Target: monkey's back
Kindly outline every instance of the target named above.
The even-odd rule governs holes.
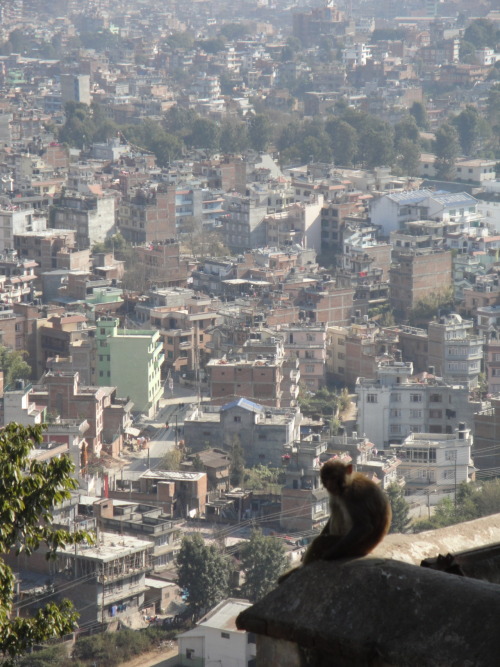
[[[389,500],[380,487],[361,473],[353,473],[350,484],[346,488],[343,498],[350,512],[353,524],[363,525],[366,529],[363,544],[364,553],[369,553],[383,538],[389,530],[392,518],[392,514]]]

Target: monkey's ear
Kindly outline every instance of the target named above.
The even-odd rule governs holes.
[[[353,465],[351,464],[347,464],[346,467],[346,474],[351,475],[353,471]]]

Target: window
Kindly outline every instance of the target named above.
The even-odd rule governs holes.
[[[342,360],[345,359],[345,354],[341,352],[338,352],[337,357]]]
[[[410,432],[413,433],[420,433],[421,431],[421,427],[418,425],[410,425]]]
[[[375,394],[368,394],[367,397],[367,403],[377,403],[377,395]]]
[[[241,422],[241,416],[234,416],[234,422]]]
[[[457,451],[455,450],[450,450],[445,452],[445,460],[450,461],[456,461],[457,457]]]
[[[338,373],[340,374],[344,374],[345,370],[344,367],[339,366],[338,369]]]
[[[191,660],[193,660],[195,652],[194,649],[189,649],[188,647],[186,650],[186,659]]]
[[[395,434],[399,434],[401,431],[401,425],[397,424],[391,424],[390,427],[390,433]]]
[[[414,419],[423,417],[422,416],[422,411],[420,410],[411,409],[410,412],[410,418]]]
[[[430,409],[429,412],[429,417],[432,419],[441,419],[442,417],[442,410],[438,409]]]
[[[230,634],[226,632],[221,632],[221,637],[225,639],[230,639]]]
[[[314,373],[315,368],[314,365],[306,365],[305,368],[305,372],[308,373]]]
[[[442,396],[439,394],[431,394],[430,398],[430,402],[442,402]]]
[[[401,409],[394,409],[394,408],[390,410],[390,416],[393,417],[401,417]]]
[[[401,400],[401,395],[398,393],[391,393],[390,398],[391,402],[400,402]]]
[[[422,395],[420,394],[410,394],[410,402],[416,403],[417,402],[422,402]]]

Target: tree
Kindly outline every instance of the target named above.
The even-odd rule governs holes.
[[[410,108],[409,112],[414,118],[417,125],[420,129],[424,130],[428,129],[429,125],[426,108],[421,102],[415,101]]]
[[[0,553],[5,554],[12,550],[30,555],[44,544],[48,549],[48,554],[54,554],[57,549],[84,541],[93,542],[89,533],[81,531],[73,533],[53,527],[52,507],[70,498],[70,491],[78,486],[72,475],[74,468],[70,459],[66,456],[41,462],[30,458],[31,449],[42,442],[43,426],[23,426],[10,422],[0,433]],[[31,618],[12,617],[15,577],[10,567],[0,560],[0,653],[9,658],[25,653],[33,644],[44,642],[53,637],[60,637],[71,632],[75,629],[78,616],[68,599],[58,603],[51,602],[41,609]]]
[[[463,111],[454,118],[452,122],[458,133],[458,136],[463,153],[468,156],[472,155],[480,137],[480,133],[481,121],[479,113],[476,107],[472,105],[467,105]]]
[[[394,157],[394,146],[391,128],[387,125],[386,127],[379,130],[372,127],[367,128],[360,134],[359,149],[359,157],[368,168],[379,166],[391,165]]]
[[[273,537],[264,537],[260,531],[254,531],[249,541],[241,550],[241,565],[246,579],[242,587],[242,594],[252,602],[256,602],[267,594],[276,586],[278,577],[286,570],[287,560],[284,547],[281,541]]]
[[[220,150],[224,153],[239,153],[245,150],[248,145],[248,135],[246,125],[240,121],[232,119],[229,119],[224,122],[221,132],[220,139]]]
[[[399,141],[397,149],[397,164],[399,169],[403,175],[413,176],[418,173],[419,162],[421,154],[419,145],[406,138]]]
[[[394,138],[395,146],[399,147],[401,141],[409,140],[413,143],[418,144],[419,140],[419,128],[413,115],[408,115],[395,125],[394,129],[395,133]]]
[[[25,361],[24,357],[27,356],[27,352],[19,350],[11,350],[5,346],[0,346],[0,368],[3,372],[4,376],[4,384],[8,385],[18,379],[26,379],[30,377],[32,370],[29,364]]]
[[[427,326],[428,322],[432,320],[439,312],[442,309],[449,311],[453,308],[454,303],[453,292],[453,288],[449,287],[444,290],[433,292],[417,301],[412,309],[408,312],[408,318],[410,326]]]
[[[230,451],[230,456],[231,460],[230,465],[230,482],[232,487],[240,487],[244,478],[244,456],[239,437],[236,435],[233,439]]]
[[[271,125],[267,116],[263,114],[256,114],[251,120],[249,125],[248,134],[251,147],[255,150],[259,152],[265,151],[271,138]]]
[[[334,118],[327,121],[325,125],[325,130],[330,137],[333,154],[334,164],[348,167],[353,165],[358,149],[358,134],[355,128],[348,123],[339,119]]]
[[[186,139],[187,143],[194,148],[202,148],[210,151],[214,151],[218,148],[219,144],[220,131],[217,123],[207,118],[203,118],[199,117],[193,122],[190,135]]]
[[[180,466],[182,458],[182,452],[178,449],[173,449],[166,452],[161,460],[159,468],[162,470],[175,471],[180,470]]]
[[[178,576],[176,581],[187,597],[187,603],[194,616],[198,617],[203,611],[212,608],[228,595],[229,591],[230,563],[220,552],[214,544],[206,545],[201,535],[195,534],[183,538],[177,560]]]
[[[435,164],[436,178],[446,180],[452,179],[454,175],[455,163],[459,150],[458,134],[454,127],[448,123],[444,123],[436,132],[434,144],[434,149],[436,156]]]
[[[404,533],[406,532],[411,521],[409,514],[409,504],[405,501],[402,488],[398,484],[394,483],[387,488],[387,493],[391,507],[392,513],[392,520],[389,532],[392,533]]]
[[[463,37],[464,40],[471,43],[476,48],[490,47],[494,49],[500,39],[500,30],[497,29],[494,22],[484,18],[480,18],[471,22],[469,26],[465,29]]]

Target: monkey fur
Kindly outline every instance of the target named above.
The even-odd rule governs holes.
[[[333,560],[343,558],[365,556],[376,547],[387,533],[391,525],[392,515],[390,504],[387,497],[377,484],[361,473],[353,471],[352,464],[345,464],[337,460],[331,459],[322,466],[320,474],[323,485],[329,493],[331,515],[319,536],[315,538],[306,551],[301,568],[317,560]],[[280,584],[298,568],[294,568],[279,578]]]

